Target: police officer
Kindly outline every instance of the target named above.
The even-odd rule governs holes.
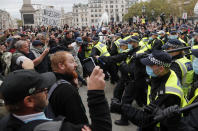
[[[115,40],[112,44],[112,46],[110,52],[111,56],[116,55],[120,53],[120,44],[119,40],[121,40],[121,33],[116,33],[114,38]]]
[[[178,130],[183,131],[197,131],[198,129],[198,118],[196,117],[198,114],[198,109],[197,107],[193,109],[188,112],[187,113],[181,120],[181,123]],[[195,72],[195,77],[197,78],[198,72],[198,51],[197,49],[193,49],[195,50],[192,50],[192,54],[196,57],[193,61],[193,69]],[[195,88],[194,86],[195,91],[194,89],[194,95],[188,103],[189,106],[190,104],[198,102],[198,86],[197,81],[198,83],[197,79],[194,82]]]
[[[104,60],[101,58],[104,56],[110,56],[109,51],[108,53],[107,47],[106,45],[100,42],[99,43],[99,39],[98,37],[94,37],[93,40],[94,47],[93,48],[91,53],[91,57],[93,57],[96,61],[103,69],[105,73],[105,79],[109,79],[107,78],[109,77],[107,72],[109,72],[109,73],[111,76],[111,83],[114,83],[119,79],[117,75],[117,74],[118,73],[113,71],[116,70],[116,65],[113,63],[104,63]]]
[[[169,53],[172,57],[172,63],[171,68],[177,75],[177,76],[181,82],[182,88],[184,92],[185,97],[187,97],[189,92],[191,88],[191,85],[193,81],[193,76],[194,72],[192,66],[192,62],[183,55],[184,52],[182,51],[176,51],[178,52]],[[162,47],[167,50],[175,49],[183,47],[183,45],[180,41],[176,39],[171,39],[173,40],[170,40]]]
[[[166,33],[164,32],[166,31],[160,30],[158,33],[158,37],[162,42],[164,44],[168,41],[168,37]]]
[[[154,50],[161,50],[162,45],[164,44],[162,42],[159,38],[158,40],[158,35],[156,31],[155,31],[151,33],[151,37],[149,37],[149,44],[151,45],[151,49]]]
[[[190,38],[189,39],[188,32],[188,26],[184,24],[182,25],[181,26],[181,31],[183,36],[182,39],[183,40],[187,43],[188,43]]]
[[[196,117],[198,114],[198,109],[196,106],[195,108],[191,108],[191,109],[186,111],[184,117],[182,117],[178,126],[177,127],[176,131],[197,131],[198,129],[198,118]],[[197,79],[198,69],[198,49],[194,49],[193,48],[192,53],[196,58],[193,61],[193,69],[195,72],[195,78],[193,83],[194,87],[193,95],[188,103],[188,105],[198,102],[198,83]],[[167,118],[167,116],[170,117],[172,116],[173,117],[179,113],[178,111],[179,107],[175,106],[172,106],[165,109],[160,113],[163,114],[163,119]]]
[[[171,62],[171,56],[167,53],[156,50],[146,58],[141,59],[141,63],[145,65],[146,65],[146,73],[151,77],[150,86],[148,86],[147,97],[147,107],[153,107],[150,105],[155,105],[160,108],[165,108],[174,105],[184,106],[185,102],[184,95],[182,90],[180,86],[180,83],[174,71],[170,70]],[[153,122],[153,114],[155,114],[155,111],[151,110],[146,110],[151,108],[145,108],[143,111],[139,109],[132,107],[129,105],[123,105],[119,103],[118,104],[114,104],[114,112],[122,113],[125,117],[127,117],[130,121],[139,126],[141,131],[147,130],[162,130],[171,131],[175,130],[176,127],[175,122],[177,122],[179,118],[179,116],[169,119],[163,120],[165,121],[160,122],[160,125],[155,123],[151,123]]]
[[[126,61],[127,65],[124,67],[126,71],[125,71],[128,77],[127,76],[127,81],[126,85],[122,85],[125,86],[124,91],[122,98],[122,104],[131,104],[135,98],[136,102],[137,100],[138,105],[143,106],[141,105],[145,102],[142,101],[144,100],[139,98],[141,97],[146,99],[145,90],[145,86],[138,86],[144,81],[142,80],[139,84],[137,79],[137,82],[134,75],[135,69],[135,60],[133,59],[133,55],[135,55],[140,49],[139,42],[139,38],[136,36],[132,36],[130,40],[131,40],[130,44],[127,46],[129,46],[128,49],[131,49],[129,50],[134,52],[128,52],[131,54],[129,58]],[[121,119],[120,120],[116,120],[115,123],[117,125],[123,126],[125,125],[129,125],[128,120],[125,116],[121,115]],[[116,99],[112,99],[112,104],[113,102]],[[146,100],[145,101],[146,103]]]

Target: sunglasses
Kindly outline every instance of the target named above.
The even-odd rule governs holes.
[[[31,95],[33,95],[43,92],[47,92],[48,94],[49,89],[47,88],[40,88],[42,89],[38,89],[34,91]]]

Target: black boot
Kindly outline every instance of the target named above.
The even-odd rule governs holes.
[[[121,119],[120,120],[116,120],[114,123],[117,125],[122,126],[128,126],[129,124],[128,120],[122,116],[121,115]]]

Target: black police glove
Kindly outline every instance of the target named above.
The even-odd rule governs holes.
[[[157,108],[157,106],[156,105],[151,103],[151,104],[144,106],[143,110],[145,111],[143,112],[146,112],[150,114],[154,114],[152,113],[155,112]]]
[[[180,114],[179,108],[180,109],[178,105],[173,105],[175,106],[171,106],[163,110],[159,109],[157,112],[155,117],[154,118],[155,121],[160,121],[165,119],[168,118],[175,116]]]
[[[128,56],[130,56],[134,54],[134,50],[132,49],[130,49],[127,53]]]
[[[122,113],[122,109],[120,108],[122,108],[122,104],[120,102],[117,98],[113,98],[111,99],[110,112],[112,113],[116,113],[121,114]]]

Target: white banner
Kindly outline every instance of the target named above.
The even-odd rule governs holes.
[[[43,12],[42,17],[43,15],[42,20],[42,25],[46,26],[50,26],[48,25],[53,26],[60,26],[61,17],[61,13],[60,12],[53,9],[43,9]]]

